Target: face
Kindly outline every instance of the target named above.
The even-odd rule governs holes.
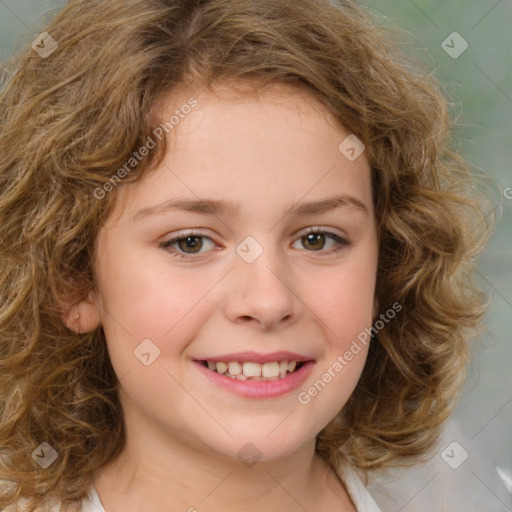
[[[360,343],[358,352],[353,347],[358,335],[372,325],[378,252],[369,166],[364,154],[351,162],[337,147],[350,134],[334,122],[316,100],[285,86],[275,86],[256,96],[238,95],[229,86],[193,95],[198,104],[170,131],[168,148],[163,162],[139,182],[118,186],[116,208],[98,235],[94,264],[97,280],[94,304],[105,334],[113,367],[120,381],[120,397],[128,430],[136,431],[140,437],[158,435],[201,450],[234,457],[247,441],[256,445],[265,461],[290,454],[315,436],[340,411],[355,388],[365,362],[368,346]],[[168,120],[176,109],[191,95],[161,101],[158,108],[163,120]],[[223,363],[240,363],[245,375],[238,379],[221,374]],[[227,366],[234,375],[241,369],[237,364]],[[268,377],[249,378],[251,371]],[[184,209],[169,204],[180,200]]]

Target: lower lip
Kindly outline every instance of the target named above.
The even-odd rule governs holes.
[[[223,388],[237,395],[248,398],[261,399],[279,397],[287,394],[298,388],[304,382],[311,372],[315,362],[311,361],[305,362],[303,366],[294,372],[274,381],[259,381],[241,380],[216,373],[204,366],[202,362],[194,361],[200,372],[211,381]]]

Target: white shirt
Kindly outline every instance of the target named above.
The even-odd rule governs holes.
[[[356,508],[357,512],[382,512],[364,485],[361,479],[353,467],[348,463],[339,469],[338,473],[345,485],[346,489],[352,500]],[[82,502],[82,512],[106,512],[102,504],[96,489],[92,486],[87,497]]]

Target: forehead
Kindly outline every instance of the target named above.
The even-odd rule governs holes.
[[[328,108],[305,87],[293,84],[277,83],[265,83],[257,79],[245,79],[247,80],[224,78],[209,86],[202,84],[196,84],[192,86],[180,86],[161,94],[155,101],[152,108],[152,114],[161,122],[168,120],[170,115],[187,103],[191,97],[197,100],[200,110],[205,114],[212,110],[227,109],[233,112],[251,109],[276,109],[280,107],[284,109],[294,109],[298,116],[303,117],[307,116],[316,117],[328,123],[334,128],[343,129],[342,123],[334,116]],[[187,127],[183,128],[180,122],[180,130],[176,130],[177,136],[186,134],[191,123],[187,123]]]
[[[117,214],[143,206],[149,206],[167,198],[184,197],[197,200],[203,197],[232,197],[232,203],[243,203],[243,194],[254,195],[257,189],[267,189],[267,203],[280,202],[285,195],[298,201],[313,185],[321,192],[342,184],[346,188],[358,188],[357,181],[365,188],[368,184],[369,169],[363,154],[358,162],[350,162],[340,155],[338,146],[349,134],[325,106],[303,90],[287,85],[275,84],[260,88],[251,83],[222,83],[213,88],[180,89],[164,95],[155,103],[153,112],[162,123],[174,114],[180,114],[178,122],[167,135],[167,150],[162,162],[138,182],[118,187]],[[181,109],[183,105],[189,104],[192,97],[197,105],[194,109]],[[340,173],[345,174],[340,183]],[[335,172],[328,171],[336,166]]]

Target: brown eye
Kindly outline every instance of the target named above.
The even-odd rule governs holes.
[[[182,258],[193,257],[196,255],[201,255],[207,252],[208,247],[205,248],[205,240],[212,245],[212,249],[215,244],[210,238],[201,234],[189,233],[185,233],[169,240],[159,243],[160,247],[173,254],[177,258]]]
[[[325,245],[325,235],[322,233],[309,233],[301,238],[302,242],[303,240],[304,247],[309,248],[313,250],[322,250]]]
[[[322,254],[336,252],[340,250],[344,247],[349,246],[350,242],[336,234],[327,231],[313,230],[313,229],[308,232],[298,239],[296,243],[300,241],[301,245],[310,252],[321,252]],[[329,247],[329,240],[331,240],[331,243]]]
[[[187,236],[189,237],[179,239],[177,241],[179,249],[186,253],[191,253],[193,254],[199,251],[203,247],[202,237],[194,236]]]

